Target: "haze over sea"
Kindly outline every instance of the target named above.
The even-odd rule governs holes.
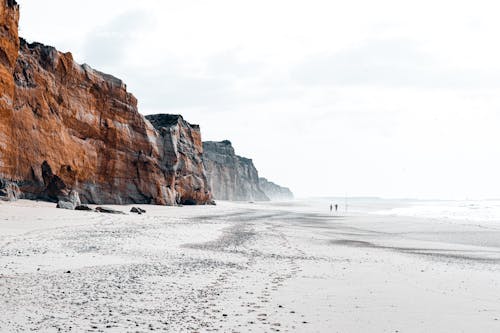
[[[372,197],[330,197],[326,198],[317,198],[305,199],[297,202],[298,206],[303,206],[318,212],[326,212],[329,208],[329,204],[338,204],[339,208],[338,212],[340,215],[359,214],[361,213],[366,214],[411,217],[451,221],[460,221],[481,222],[478,224],[486,224],[491,225],[500,224],[500,199],[466,200],[404,199],[392,199]]]

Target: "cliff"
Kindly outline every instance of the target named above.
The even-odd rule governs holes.
[[[177,202],[182,204],[213,203],[212,196],[208,183],[202,159],[203,153],[203,148],[200,129],[198,125],[194,125],[187,122],[179,115],[174,115],[161,114],[157,115],[145,116],[157,130],[161,136],[161,140],[159,145],[162,158],[162,163],[165,167],[168,183],[170,187],[176,189]]]
[[[294,199],[294,196],[290,189],[285,187],[280,186],[274,183],[269,181],[265,178],[259,178],[259,183],[260,187],[265,194],[273,201],[290,200]]]
[[[200,159],[202,147],[199,129],[181,121],[172,127],[155,129],[138,111],[136,98],[127,91],[126,86],[121,80],[93,69],[89,66],[77,64],[70,53],[61,53],[54,48],[37,43],[28,43],[17,36],[19,9],[14,0],[7,0],[0,3],[0,83],[1,87],[0,110],[0,176],[3,186],[18,186],[21,196],[55,201],[68,195],[71,190],[79,191],[83,203],[115,204],[146,203],[169,205],[186,203],[205,204],[212,201]]]
[[[19,47],[18,31],[19,11],[19,6],[13,1],[8,1],[2,0],[0,4],[0,178],[6,170],[13,170],[14,167],[12,157],[17,151],[16,147],[11,145],[12,131],[12,124],[14,116],[13,109],[14,92],[15,88],[13,72],[14,74]],[[3,182],[2,186],[9,186],[8,183]]]
[[[206,171],[208,179],[214,198],[219,200],[240,201],[269,201],[269,199],[265,194],[260,187],[258,173],[251,159],[244,158],[236,155],[234,149],[230,141],[214,142],[203,142],[203,151],[204,149],[203,161]]]

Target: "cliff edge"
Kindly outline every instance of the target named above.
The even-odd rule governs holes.
[[[0,1],[0,186],[18,189],[20,196],[31,199],[41,199],[55,201],[67,196],[72,190],[78,191],[83,203],[114,204],[139,203],[169,205],[186,203],[195,204],[205,204],[213,202],[206,183],[201,161],[202,144],[199,130],[180,120],[168,136],[162,128],[156,128],[138,112],[136,97],[128,92],[126,86],[121,80],[93,69],[89,66],[77,64],[70,53],[59,52],[55,48],[38,43],[29,43],[18,37],[19,6],[12,0]]]

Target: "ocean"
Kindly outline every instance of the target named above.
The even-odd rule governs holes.
[[[482,200],[428,200],[406,199],[361,198],[354,198],[350,197],[344,198],[332,197],[334,198],[318,198],[301,201],[302,205],[317,212],[329,212],[329,204],[338,205],[338,214],[344,215],[357,214],[367,214],[397,216],[414,217],[441,220],[480,222],[500,223],[500,199]]]

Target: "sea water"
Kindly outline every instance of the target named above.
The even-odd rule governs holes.
[[[408,201],[405,205],[387,209],[378,210],[373,212],[374,214],[430,218],[435,219],[458,220],[492,222],[498,222],[500,225],[500,200],[455,201],[425,201],[416,200],[412,201]]]
[[[337,213],[342,215],[357,214],[367,214],[397,216],[415,217],[431,219],[444,220],[471,221],[498,223],[500,226],[500,200],[428,200],[406,199],[361,198],[354,198],[348,197],[344,198],[336,197],[331,198],[318,198],[301,201],[301,205],[308,209],[317,212],[329,212],[330,206],[336,204],[338,209]],[[335,213],[335,207],[332,212]]]

